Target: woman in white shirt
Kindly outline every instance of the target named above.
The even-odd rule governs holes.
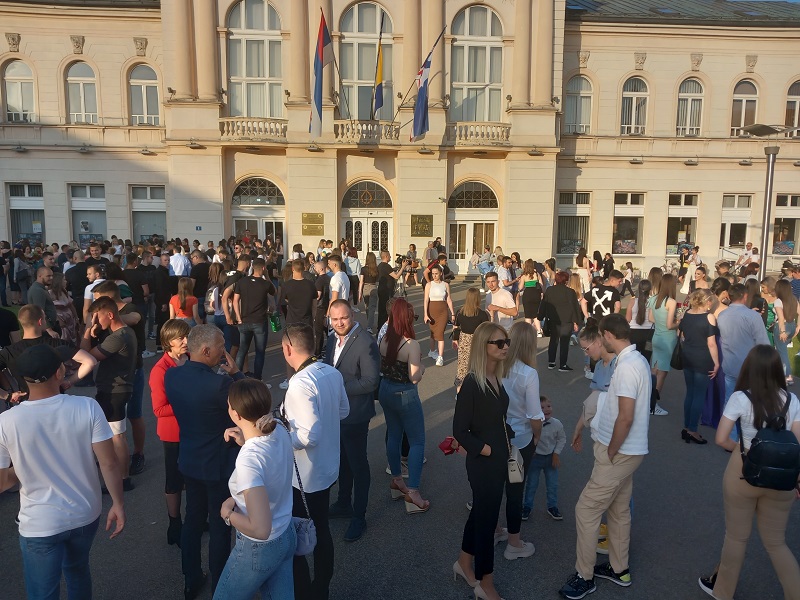
[[[777,352],[769,345],[757,345],[750,351],[741,369],[735,391],[728,401],[716,432],[716,443],[732,453],[723,478],[726,532],[718,572],[710,578],[700,578],[699,583],[701,588],[718,600],[732,600],[743,562],[755,514],[760,537],[776,572],[787,600],[800,598],[800,566],[785,541],[785,533],[791,509],[800,492],[776,490],[752,486],[742,478],[742,457],[739,444],[729,438],[737,421],[741,422],[741,434],[745,450],[749,449],[757,430],[765,425],[768,419],[783,412],[785,405],[789,401],[785,419],[787,427],[800,439],[800,401],[786,390],[783,366]]]
[[[510,399],[505,420],[514,432],[513,445],[519,449],[523,459],[523,465],[526,475],[531,463],[537,442],[541,434],[544,417],[541,408],[538,374],[536,368],[537,337],[535,328],[528,323],[520,321],[512,326],[509,334],[511,341],[505,363],[503,385]],[[511,484],[506,479],[506,517],[508,532],[508,544],[503,556],[510,560],[531,556],[534,552],[534,544],[520,540],[520,533],[525,482]]]
[[[445,346],[444,334],[446,325],[454,319],[455,313],[452,302],[449,284],[443,280],[443,273],[441,268],[438,264],[430,267],[431,281],[424,289],[424,322],[429,325],[431,331],[429,356],[436,361],[436,366],[440,367],[444,365],[443,357]]]
[[[214,593],[216,600],[251,600],[258,591],[262,598],[290,598],[294,596],[293,573],[293,560],[296,543],[296,533],[291,523],[293,499],[292,483],[293,465],[293,451],[288,430],[271,416],[272,403],[270,393],[265,384],[256,379],[244,379],[231,384],[228,400],[230,418],[238,426],[225,431],[225,440],[234,439],[242,448],[236,460],[236,467],[229,481],[231,496],[222,505],[220,514],[227,524],[236,529],[236,546],[231,552]]]

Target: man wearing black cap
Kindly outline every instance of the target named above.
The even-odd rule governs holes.
[[[70,597],[91,598],[91,579],[89,569],[89,554],[102,510],[100,486],[95,459],[99,465],[113,502],[107,516],[106,531],[114,527],[111,539],[120,534],[125,526],[121,473],[111,439],[113,434],[99,405],[91,398],[60,394],[65,373],[62,358],[53,347],[39,344],[25,351],[17,360],[17,367],[30,388],[29,400],[0,415],[0,493],[17,484],[21,485],[19,523],[19,531],[26,587],[29,597],[59,597],[62,565],[70,566],[64,572]]]

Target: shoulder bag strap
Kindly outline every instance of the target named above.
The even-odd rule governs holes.
[[[305,508],[306,513],[308,518],[311,519],[310,511],[308,507],[304,490],[295,455],[294,450],[292,451],[295,473],[297,477],[302,500]],[[279,423],[286,429],[287,433],[291,434],[289,428],[284,421],[279,419]]]

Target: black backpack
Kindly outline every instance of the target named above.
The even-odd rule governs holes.
[[[768,418],[765,426],[759,429],[752,441],[749,452],[745,453],[742,436],[741,419],[737,420],[737,426],[743,463],[742,478],[752,486],[785,491],[792,490],[797,487],[800,474],[800,444],[792,431],[787,427],[786,418],[792,396],[788,396],[781,412]],[[745,392],[748,398],[752,400],[749,392]]]

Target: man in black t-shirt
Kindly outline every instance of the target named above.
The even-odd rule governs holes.
[[[221,301],[226,320],[226,325],[223,331],[226,351],[235,359],[238,355],[238,351],[240,343],[240,335],[236,320],[236,315],[233,309],[233,296],[235,285],[240,279],[246,275],[250,267],[250,262],[249,258],[242,257],[237,260],[237,270],[229,272],[228,271],[221,296]]]
[[[209,280],[209,273],[210,265],[205,254],[199,250],[194,250],[190,255],[190,259],[192,266],[189,276],[194,281],[193,292],[194,296],[198,299],[198,309],[200,318],[205,320],[205,296],[208,288]]]
[[[109,260],[106,258],[101,256],[102,252],[102,248],[99,243],[94,242],[89,245],[89,250],[90,256],[85,259],[86,265],[89,266],[97,264],[109,264]]]
[[[148,339],[157,339],[154,334],[155,316],[154,292],[155,290],[154,279],[157,266],[153,265],[153,256],[150,251],[144,250],[138,262],[137,271],[141,272],[142,280],[142,284],[147,284],[149,293],[145,295],[145,307],[146,331]]]
[[[317,291],[315,284],[304,277],[304,261],[295,259],[292,263],[292,279],[282,283],[280,301],[285,302],[287,309],[286,324],[303,323],[313,327],[314,316]]]
[[[4,309],[0,309],[0,347],[4,347],[10,345],[13,341],[17,341],[19,337],[18,333],[20,328],[17,318],[12,312]]]
[[[159,256],[159,264],[152,273],[151,278],[153,286],[153,296],[155,316],[155,326],[156,348],[158,352],[162,351],[160,336],[160,329],[169,318],[169,301],[173,293],[171,279],[175,279],[169,276],[169,255],[165,253]]]
[[[378,274],[378,281],[377,285],[378,295],[378,321],[377,326],[379,330],[388,319],[387,306],[388,300],[393,296],[398,278],[401,276],[402,269],[397,271],[394,268],[390,263],[391,255],[388,251],[381,251],[381,262],[377,264]],[[405,268],[410,261],[404,260],[401,268]]]
[[[617,288],[623,277],[619,271],[613,270],[606,283],[593,287],[584,296],[587,303],[587,310],[589,315],[599,322],[600,319],[610,314],[618,313],[621,305],[621,297]]]
[[[72,266],[66,272],[64,276],[68,286],[68,291],[72,294],[73,302],[79,320],[82,321],[84,304],[84,295],[85,289],[89,282],[87,277],[88,265],[84,259],[84,253],[77,249],[73,254],[70,260]]]
[[[233,294],[233,305],[240,334],[240,350],[236,359],[239,370],[245,372],[244,368],[250,343],[253,339],[255,344],[254,377],[258,379],[262,378],[269,327],[268,320],[274,309],[274,298],[276,291],[272,283],[264,278],[265,260],[256,258],[252,263],[252,275],[243,277],[235,284]]]

